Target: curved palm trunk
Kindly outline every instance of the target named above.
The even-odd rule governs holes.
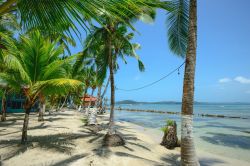
[[[97,100],[96,107],[99,108],[101,99],[101,96],[102,86],[99,86],[98,89],[97,96]]]
[[[109,65],[110,75],[111,91],[111,95],[110,112],[109,125],[108,130],[108,134],[110,135],[115,134],[114,125],[114,114],[115,98],[115,86],[114,77],[113,62],[111,46],[111,38],[108,34],[107,41],[107,47],[108,47],[107,49],[109,57]]]
[[[30,101],[26,101],[24,105],[25,112],[25,116],[23,124],[22,135],[21,143],[24,144],[27,142],[27,132],[28,128],[29,116],[31,110],[32,104]]]
[[[6,90],[5,90],[3,95],[2,98],[2,105],[1,110],[2,112],[1,121],[6,121],[6,112],[7,108],[6,97]]]
[[[105,88],[101,96],[102,100],[104,98],[104,94],[105,95],[109,85],[110,79],[110,75],[105,86]]]
[[[87,116],[88,118],[88,125],[95,125],[97,121],[96,118],[97,113],[97,109],[95,108],[90,109],[91,103],[91,101],[88,106]],[[92,89],[91,97],[92,96],[93,96],[95,89]]]
[[[65,104],[67,100],[68,96],[67,94],[60,108],[59,107],[59,111],[61,111]]]
[[[87,93],[88,89],[88,85],[85,89],[83,97],[84,97],[84,100]],[[85,112],[85,101],[83,100],[82,106],[83,104],[83,109]]]
[[[102,94],[99,102],[98,111],[99,113],[103,113],[104,112],[103,103],[104,95],[105,95],[109,85],[110,79],[110,75],[105,86],[104,90]]]
[[[182,105],[182,116],[181,121],[182,119],[181,130],[181,165],[186,166],[198,166],[199,164],[198,160],[196,156],[195,148],[194,144],[192,127],[193,115],[194,88],[195,68],[196,62],[197,28],[197,1],[195,0],[190,0],[189,23],[189,28],[188,45],[186,59],[183,90]]]

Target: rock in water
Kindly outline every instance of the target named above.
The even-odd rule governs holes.
[[[125,145],[125,141],[124,140],[120,135],[116,134],[111,134],[113,135],[106,134],[104,138],[104,146],[114,147],[115,146],[121,146]]]
[[[180,146],[178,141],[177,132],[177,126],[175,121],[172,121],[172,123],[168,123],[164,129],[164,135],[162,139],[161,145],[166,147],[168,149],[175,149],[173,148],[178,147]]]

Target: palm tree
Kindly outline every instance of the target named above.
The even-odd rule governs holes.
[[[20,29],[20,27],[17,21],[17,17],[15,14],[11,13],[8,13],[3,15],[0,18],[0,32],[5,34],[5,38],[4,36],[0,36],[0,61],[3,62],[4,58],[4,55],[2,54],[2,50],[6,50],[6,48],[3,44],[7,41],[4,39],[9,38],[14,40],[13,36],[16,31]],[[1,89],[2,107],[2,112],[1,121],[5,121],[6,119],[6,111],[7,107],[6,96],[9,90],[8,86],[4,85],[1,85]],[[3,63],[2,62],[0,65],[0,72],[1,72],[5,71],[6,67],[7,66]]]
[[[196,56],[197,34],[197,4],[196,0],[190,0],[189,2],[186,0],[172,0],[170,4],[170,10],[168,18],[169,23],[168,32],[169,47],[175,54],[186,58],[185,63],[185,67],[183,87],[182,105],[181,132],[181,165],[199,165],[199,163],[196,156],[194,143],[193,138],[193,133],[192,129],[194,93],[194,82],[195,72]]]
[[[96,58],[96,62],[98,67],[102,74],[102,75],[106,75],[107,68],[109,71],[111,87],[111,104],[109,124],[108,135],[111,136],[115,135],[114,122],[114,114],[115,94],[115,90],[114,73],[118,68],[117,59],[119,58],[123,59],[126,64],[125,56],[130,56],[135,58],[138,60],[139,68],[142,72],[145,69],[139,57],[135,52],[136,49],[140,49],[138,44],[133,44],[130,42],[133,37],[133,33],[128,33],[126,25],[122,23],[113,23],[108,20],[107,26],[103,27],[93,27],[92,32],[87,39],[86,43],[86,47],[92,48],[91,47],[99,49],[98,54]]]
[[[182,107],[182,127],[181,146],[182,144],[181,153],[181,164],[184,165],[199,165],[199,163],[196,156],[194,143],[192,133],[192,123],[194,95],[194,86],[195,72],[196,58],[197,36],[197,1],[195,0],[190,0],[189,15],[189,22],[188,39],[188,43],[186,57],[185,63],[186,62],[185,68],[183,88]]]
[[[27,36],[21,34],[21,41],[17,43],[9,43],[6,45],[8,52],[6,53],[5,62],[8,67],[8,70],[12,71],[13,74],[10,75],[6,73],[0,73],[0,77],[2,82],[13,88],[21,90],[26,98],[24,105],[25,115],[23,126],[22,135],[22,143],[25,143],[27,140],[27,132],[29,119],[29,115],[33,105],[40,96],[46,96],[50,94],[66,94],[70,90],[75,90],[83,84],[80,81],[66,78],[64,78],[66,72],[62,66],[66,63],[72,59],[62,60],[58,57],[63,53],[63,46],[57,46],[57,42],[50,42],[51,39],[43,38],[39,32],[40,31],[36,31],[31,33]]]
[[[109,16],[115,19],[125,22],[128,18],[127,13],[131,14],[136,15],[143,12],[141,8],[137,5],[147,2],[147,0],[122,0],[118,1],[108,0],[103,1],[97,0],[86,1],[84,0],[55,0],[51,1],[37,0],[2,0],[0,3],[0,17],[7,13],[16,12],[20,13],[20,19],[22,26],[26,29],[30,29],[39,27],[41,30],[45,30],[47,31],[52,30],[56,30],[62,32],[66,30],[70,33],[70,29],[77,33],[79,31],[75,29],[75,23],[79,24],[83,28],[86,30],[88,29],[87,22],[91,19],[95,20],[101,24],[103,24],[99,16],[104,10],[109,13]]]

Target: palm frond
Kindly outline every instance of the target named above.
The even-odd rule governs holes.
[[[31,94],[35,96],[41,93],[45,95],[59,94],[64,95],[71,91],[71,92],[75,91],[84,86],[84,84],[80,81],[72,79],[59,78],[57,79],[53,79],[45,81],[39,81],[34,84],[31,88]]]
[[[170,5],[172,9],[168,14],[168,21],[167,19],[168,27],[168,40],[169,46],[172,52],[177,55],[183,57],[185,56],[187,47],[188,27],[189,23],[188,18],[188,1],[186,0],[172,0]]]

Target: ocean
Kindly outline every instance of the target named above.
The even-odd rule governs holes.
[[[196,147],[196,149],[222,156],[250,162],[250,104],[229,104],[217,103],[211,104],[210,102],[206,104],[198,104],[194,106],[194,136]],[[115,116],[116,120],[128,121],[139,125],[159,130],[166,124],[166,120],[170,119],[177,121],[178,133],[178,138],[180,138],[180,115],[176,114],[164,114],[144,112],[135,112],[123,111],[115,110]],[[116,107],[145,110],[155,110],[166,111],[181,112],[181,104],[121,104],[116,106]],[[216,114],[230,116],[240,116],[246,119],[215,118],[213,117],[205,117],[197,116],[197,114]]]

